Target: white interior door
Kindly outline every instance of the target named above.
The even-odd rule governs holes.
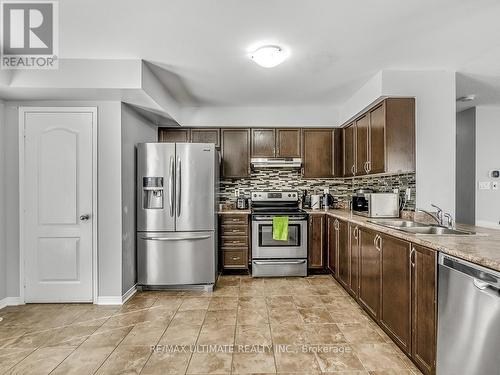
[[[21,109],[21,126],[24,126],[24,179],[22,188],[24,204],[24,224],[23,228],[25,295],[25,302],[91,302],[93,296],[92,289],[93,239],[93,156],[93,123],[96,119],[95,111],[56,109],[39,110]]]

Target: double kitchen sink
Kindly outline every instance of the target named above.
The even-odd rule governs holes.
[[[418,235],[447,235],[445,236],[454,235],[474,235],[476,232],[465,231],[436,225],[432,225],[420,223],[414,221],[404,220],[395,220],[382,219],[378,220],[369,220],[369,222],[375,224],[383,226],[389,228],[398,230],[403,232],[410,233]]]

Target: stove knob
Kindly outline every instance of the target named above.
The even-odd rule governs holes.
[[[288,197],[291,197],[293,195],[289,194],[288,193]]]

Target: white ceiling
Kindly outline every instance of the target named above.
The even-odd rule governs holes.
[[[496,0],[415,0],[411,1],[391,0],[370,1],[366,0],[165,0],[65,0],[60,2],[60,54],[62,58],[123,59],[145,59],[167,70],[160,77],[181,107],[304,106],[318,105],[335,106],[345,101],[371,76],[381,69],[444,69],[485,76],[500,76],[500,2]],[[281,65],[272,69],[261,68],[246,57],[248,49],[259,42],[278,44],[290,49],[291,57]]]

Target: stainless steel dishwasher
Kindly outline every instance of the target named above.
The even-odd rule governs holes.
[[[441,253],[439,259],[438,329],[437,375],[500,375],[500,273]]]

